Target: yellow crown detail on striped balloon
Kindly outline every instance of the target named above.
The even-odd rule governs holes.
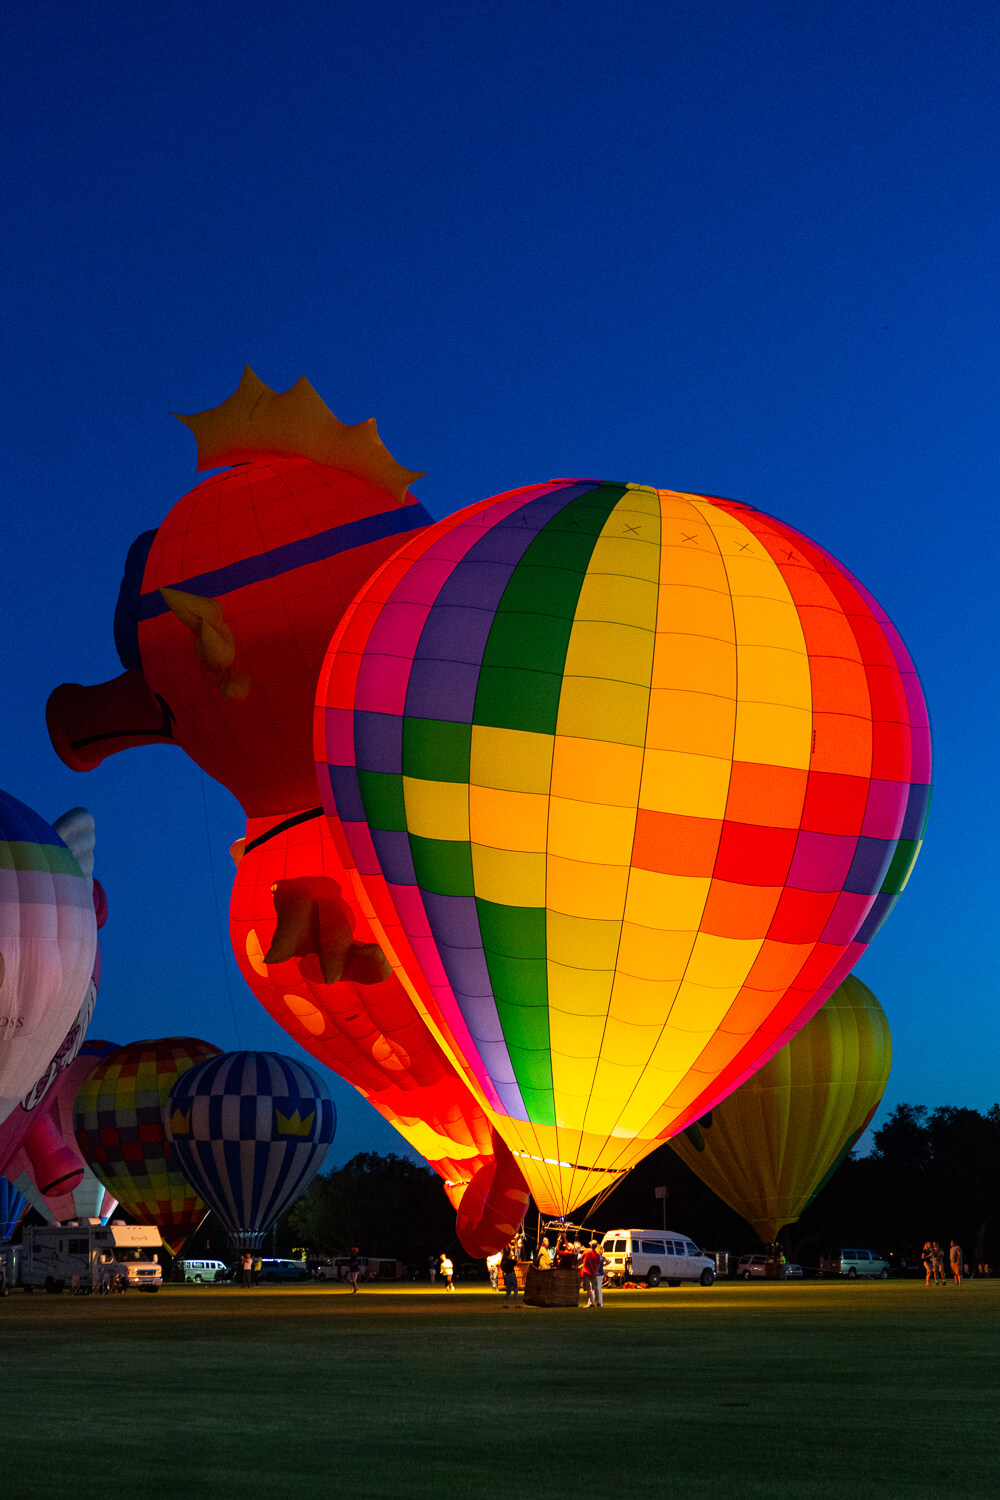
[[[315,1110],[303,1119],[297,1110],[289,1117],[282,1115],[280,1111],[276,1111],[276,1119],[279,1134],[305,1137],[311,1134],[315,1118]]]

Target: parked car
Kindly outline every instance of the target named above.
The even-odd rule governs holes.
[[[821,1277],[834,1276],[842,1276],[852,1280],[861,1277],[887,1279],[889,1272],[889,1262],[877,1252],[868,1249],[847,1248],[829,1250],[822,1255],[820,1261],[820,1273]]]
[[[802,1264],[788,1262],[785,1267],[785,1279],[801,1279],[804,1275]]]
[[[801,1264],[776,1262],[766,1255],[758,1254],[756,1255],[746,1255],[740,1258],[737,1268],[737,1276],[745,1279],[769,1277],[776,1279],[795,1279],[804,1277]],[[767,1271],[769,1265],[777,1265],[777,1271]]]
[[[216,1259],[186,1259],[175,1262],[175,1275],[179,1273],[182,1280],[186,1282],[201,1283],[209,1283],[218,1280],[227,1269],[226,1265],[223,1261]]]

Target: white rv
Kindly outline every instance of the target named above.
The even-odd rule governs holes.
[[[159,1230],[153,1226],[129,1225],[117,1220],[104,1227],[99,1219],[83,1219],[60,1225],[28,1226],[23,1229],[20,1280],[26,1291],[43,1288],[48,1292],[60,1292],[68,1287],[75,1291],[88,1292],[127,1288],[154,1292],[159,1290],[162,1280],[162,1269],[158,1256],[162,1241]]]

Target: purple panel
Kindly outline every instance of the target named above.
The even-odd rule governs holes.
[[[890,913],[898,898],[897,894],[889,893],[880,893],[876,898],[870,910],[856,936],[856,941],[861,944],[867,944],[873,939]]]
[[[329,782],[337,813],[342,822],[361,822],[365,820],[365,813],[356,771],[354,767],[342,767],[328,766]]]
[[[487,963],[481,947],[456,947],[439,940],[438,949],[452,988],[456,996],[493,996]],[[463,1015],[466,1009],[462,1003]]]
[[[422,891],[422,898],[432,933],[440,946],[445,943],[449,946],[470,950],[482,947],[482,942],[475,896],[450,896]]]
[[[827,892],[840,891],[851,867],[858,841],[855,836],[826,834],[801,830],[798,836],[792,861],[786,884],[796,889],[815,892]]]
[[[436,599],[435,604],[495,609],[500,600],[514,570],[515,562],[480,562],[478,555],[479,543],[467,560],[457,565]],[[533,536],[525,530],[522,538],[526,546]]]
[[[922,837],[923,828],[930,800],[931,789],[928,785],[914,784],[910,789],[900,837],[906,840],[918,840]]]
[[[845,892],[873,895],[879,891],[893,854],[895,846],[893,841],[864,837],[858,839],[857,850],[844,885]]]
[[[358,767],[365,770],[397,774],[402,774],[402,716],[366,711],[356,711],[354,718],[354,733],[356,760]]]
[[[528,1113],[521,1096],[519,1088],[514,1081],[495,1081],[496,1091],[505,1112],[508,1117],[514,1120],[528,1121]],[[492,1064],[484,1057],[488,1070],[492,1071]]]
[[[416,885],[416,877],[410,847],[408,834],[404,831],[387,831],[371,828],[371,837],[381,870],[387,882],[393,885],[410,886]]]
[[[480,1051],[486,1046],[501,1048],[508,1059],[506,1066],[510,1068],[509,1056],[492,997],[460,994],[455,993],[465,1021],[471,1035]]]
[[[495,615],[494,609],[444,605],[439,601],[432,610],[421,636],[416,654],[417,661],[431,659],[468,662],[479,666]]]
[[[474,664],[416,660],[412,663],[407,690],[405,711],[408,716],[463,723],[472,723],[480,667]]]

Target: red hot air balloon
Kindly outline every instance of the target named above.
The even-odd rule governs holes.
[[[312,748],[312,718],[316,679],[330,637],[352,595],[379,564],[430,520],[406,488],[418,475],[399,466],[380,443],[373,421],[349,428],[337,420],[305,380],[277,395],[247,369],[236,393],[216,409],[183,419],[197,436],[199,470],[229,465],[180,500],[155,532],[139,539],[129,553],[114,626],[124,675],[100,687],[61,686],[51,695],[47,717],[54,747],[69,766],[89,770],[109,754],[144,743],[176,743],[239,799],[249,819],[230,911],[235,954],[250,988],[289,1034],[361,1091],[442,1174],[453,1202],[492,1153],[492,1129],[480,1103],[397,977],[378,959],[363,917],[351,903],[349,878],[320,821]],[[313,922],[286,953],[287,937],[304,910],[340,914],[336,921]],[[320,896],[301,905],[302,879],[325,881]],[[367,969],[357,962],[359,947],[372,949]],[[351,972],[341,979],[348,950],[355,956]]]

